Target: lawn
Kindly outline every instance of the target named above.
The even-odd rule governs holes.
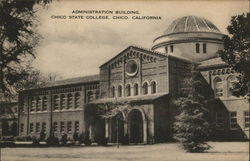
[[[160,144],[150,145],[142,145],[120,146],[120,148],[116,148],[115,146],[103,147],[98,146],[84,147],[61,147],[53,148],[55,147],[43,148],[2,148],[2,161],[249,161],[249,142],[208,142],[213,148],[205,153],[187,153],[181,149],[179,144],[173,143]]]

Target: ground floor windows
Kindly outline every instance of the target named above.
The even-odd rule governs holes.
[[[75,132],[79,132],[79,121],[75,121]]]
[[[34,124],[32,123],[30,123],[30,133],[33,133],[34,131]]]
[[[58,123],[56,122],[53,123],[54,132],[57,132],[58,130]]]
[[[24,124],[21,124],[20,128],[20,132],[23,133],[24,131]]]
[[[250,112],[249,111],[245,111],[244,114],[244,127],[246,128],[250,128]]]
[[[40,123],[38,123],[40,122],[36,123],[36,133],[39,133],[40,131]]]
[[[70,121],[71,122],[67,122],[67,132],[71,133],[72,131],[72,122]]]
[[[237,127],[237,112],[233,111],[235,112],[230,112],[229,116],[230,118],[230,128],[232,129],[236,129]]]
[[[61,122],[60,125],[60,130],[61,134],[63,132],[65,132],[65,126],[64,122]]]

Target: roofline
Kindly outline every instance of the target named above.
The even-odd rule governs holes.
[[[162,35],[158,37],[153,40],[153,43],[155,43],[155,41],[163,37],[174,35],[180,34],[195,33],[208,33],[217,34],[225,36],[227,35],[219,32],[209,32],[201,31],[197,31],[195,32],[181,32],[166,34]]]
[[[156,54],[156,56],[165,57],[167,56],[162,54],[165,54],[163,53],[158,52],[154,51],[153,51],[149,49],[144,48],[132,45],[130,45],[130,46],[126,48],[120,52],[115,56],[110,59],[98,67],[101,68],[102,67],[111,61],[115,59],[121,54],[130,49],[133,49],[145,51],[150,53],[151,54]]]
[[[44,86],[43,88],[43,86],[36,88],[26,89],[19,92],[21,92],[34,91],[42,89],[49,89],[61,87],[66,86],[75,85],[88,84],[93,83],[101,81],[99,79],[97,80],[89,81],[85,82],[69,83],[58,85]],[[60,81],[68,80],[76,78],[81,78],[93,76],[99,76],[99,74],[94,74],[96,75],[91,75],[80,77],[76,77],[67,79],[57,80]]]

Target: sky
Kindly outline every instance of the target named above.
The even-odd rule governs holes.
[[[56,73],[64,78],[69,78],[90,75],[99,73],[99,66],[129,46],[132,45],[150,49],[155,38],[163,34],[173,20],[180,17],[189,15],[203,17],[209,20],[215,24],[223,34],[228,34],[226,28],[230,23],[231,16],[248,12],[249,1],[243,1],[239,0],[231,1],[220,0],[220,1],[147,1],[99,1],[62,0],[58,1],[53,1],[47,8],[39,9],[38,16],[39,20],[38,31],[43,37],[39,45],[36,49],[37,56],[32,65],[44,73]],[[112,17],[117,15],[109,15],[111,19],[94,19],[66,19],[50,18],[57,16],[68,16],[72,15],[79,16],[99,16],[99,14],[72,14],[76,10],[108,10],[117,11],[138,11],[139,15],[128,15],[129,17],[134,16],[160,16],[162,20],[135,20],[131,19],[123,20],[113,20]],[[124,14],[122,16],[128,16]]]

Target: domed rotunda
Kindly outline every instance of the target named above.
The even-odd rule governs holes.
[[[168,54],[177,56],[178,57],[182,57],[190,60],[196,62],[202,61],[207,59],[212,58],[217,56],[216,52],[221,49],[223,49],[223,44],[222,37],[224,36],[214,24],[210,21],[204,18],[199,17],[195,16],[187,16],[178,18],[172,22],[162,36],[157,37],[154,41],[153,45],[152,50],[157,51]]]

